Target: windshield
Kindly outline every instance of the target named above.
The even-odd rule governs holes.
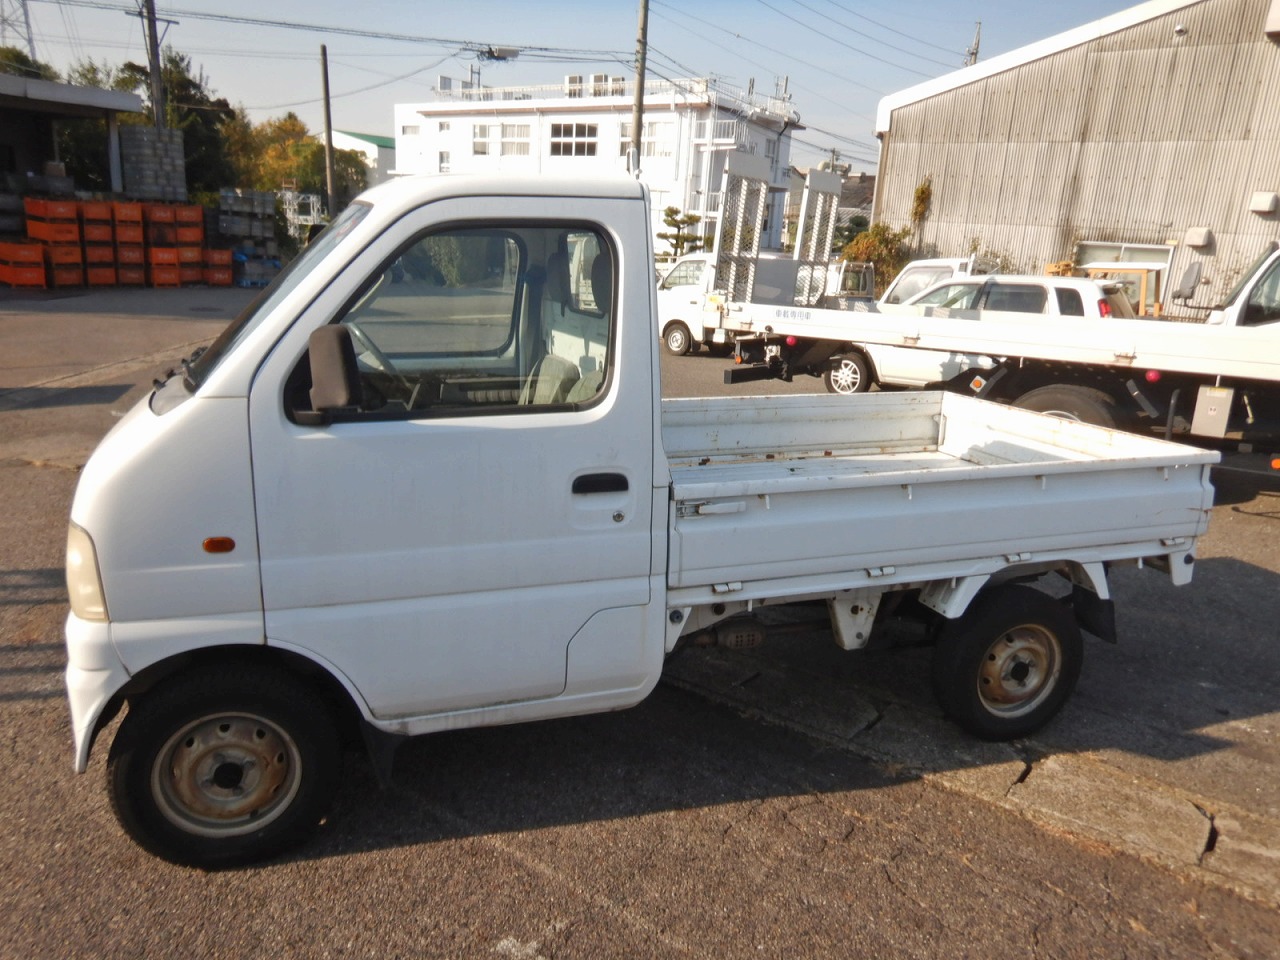
[[[358,202],[352,204],[312,240],[275,279],[215,340],[209,347],[185,365],[185,382],[191,392],[199,387],[226,356],[268,316],[279,302],[284,299],[311,270],[320,261],[341,242],[372,208],[367,203]]]
[[[1228,306],[1235,302],[1243,290],[1254,278],[1263,265],[1275,252],[1277,248],[1276,242],[1272,241],[1261,255],[1243,274],[1241,278],[1235,285],[1224,301],[1222,306]]]

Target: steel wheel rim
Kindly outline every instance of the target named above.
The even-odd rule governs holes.
[[[236,836],[258,830],[279,817],[290,805],[299,790],[301,778],[301,754],[295,742],[287,733],[263,717],[250,714],[214,714],[193,721],[171,736],[158,754],[152,770],[151,787],[156,804],[166,819],[186,832],[207,837]]]
[[[856,364],[849,360],[843,360],[831,367],[831,381],[836,393],[853,393],[857,391],[862,379]]]
[[[1056,633],[1041,625],[1029,624],[1015,627],[1005,632],[989,647],[984,655],[977,679],[978,695],[985,710],[994,715],[1007,718],[1021,717],[1037,708],[1054,690],[1062,670],[1063,660],[1061,645]]]
[[[676,328],[667,333],[667,339],[668,348],[673,352],[679,352],[685,348],[686,344],[686,338],[682,330]]]

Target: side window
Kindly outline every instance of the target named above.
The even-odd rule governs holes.
[[[951,273],[950,269],[928,268],[907,268],[901,276],[893,293],[886,298],[886,302],[893,303],[904,303],[912,297],[933,284],[947,278]]]
[[[347,357],[340,375],[353,385],[351,403],[326,415],[333,420],[381,420],[506,413],[553,406],[568,412],[595,400],[604,390],[612,357],[614,257],[606,236],[593,228],[567,224],[452,226],[415,238],[367,282],[334,322],[344,329],[355,359]],[[299,413],[318,390],[299,390],[300,373],[290,394]],[[316,361],[304,362],[314,380],[332,383],[333,371]],[[334,396],[331,390],[319,389],[318,396]]]
[[[676,265],[662,282],[662,289],[670,289],[677,286],[695,285],[699,283],[706,265],[704,261],[686,261]]]
[[[1055,288],[1059,315],[1084,316],[1083,299],[1077,290],[1066,288]]]
[[[955,283],[941,286],[922,296],[915,301],[915,305],[927,305],[960,309],[970,309],[980,289],[980,285],[973,283]]]
[[[1044,286],[1025,284],[1009,284],[994,282],[989,285],[985,303],[986,310],[1037,313],[1043,313],[1047,300],[1047,294]]]
[[[1262,325],[1280,320],[1280,260],[1272,266],[1251,291],[1241,320],[1244,325]]]

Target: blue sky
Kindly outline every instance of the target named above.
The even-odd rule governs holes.
[[[275,0],[272,4],[242,0],[157,0],[158,15],[170,21],[164,43],[190,56],[215,93],[247,108],[255,122],[293,110],[316,132],[322,131],[319,47],[327,44],[334,128],[391,136],[393,104],[429,100],[439,74],[463,78],[477,65],[485,85],[555,84],[574,72],[632,76],[639,0],[594,0],[395,2],[391,0]],[[959,68],[980,20],[982,60],[1136,5],[1125,0],[1075,0],[1071,4],[1007,0],[897,0],[891,3],[856,0],[650,0],[650,73],[660,77],[715,76],[733,85],[771,93],[784,78],[805,129],[797,134],[792,161],[804,167],[836,151],[856,169],[875,170],[874,116],[880,97]],[[133,0],[27,0],[37,57],[63,71],[77,60],[146,62],[144,35]],[[510,62],[479,62],[474,51],[492,46],[521,48],[522,55]],[[220,21],[208,16],[292,23],[293,28]],[[393,39],[351,35],[350,30],[392,35]],[[302,26],[328,27],[349,32],[317,32]]]

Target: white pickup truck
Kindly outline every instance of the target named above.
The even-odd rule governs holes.
[[[124,829],[151,853],[208,868],[269,856],[302,839],[324,817],[340,777],[344,743],[364,743],[379,776],[389,776],[394,747],[407,735],[624,708],[642,700],[658,682],[665,657],[685,642],[754,642],[762,630],[749,616],[763,605],[826,601],[836,644],[852,652],[874,644],[891,618],[910,618],[936,643],[931,680],[945,710],[976,736],[1007,739],[1032,732],[1058,711],[1081,671],[1081,628],[1114,639],[1108,565],[1144,563],[1186,583],[1213,499],[1208,472],[1217,455],[943,393],[661,400],[647,191],[636,182],[501,178],[408,178],[372,189],[340,215],[208,349],[186,361],[117,424],[84,467],[71,511],[68,541],[67,681],[77,770],[84,772],[95,736],[124,707],[106,764],[112,805]],[[1061,599],[1028,584],[1043,577],[1062,586]]]

